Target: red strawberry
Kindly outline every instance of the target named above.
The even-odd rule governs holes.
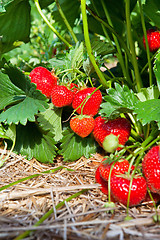
[[[108,135],[112,134],[119,137],[118,138],[119,144],[124,145],[127,141],[130,135],[131,127],[130,122],[125,118],[119,118],[112,120],[108,120],[100,116],[95,119],[95,126],[93,132],[94,137],[101,147],[103,146],[103,143],[105,139]],[[121,148],[117,148],[118,151]]]
[[[156,51],[160,48],[160,32],[153,29],[149,29],[148,31],[147,29],[147,36],[149,48],[151,52]],[[146,45],[144,35],[143,37],[143,42],[145,49],[146,47]]]
[[[145,179],[146,177],[147,184],[149,188],[152,192],[160,194],[160,145],[159,145],[151,148],[145,156],[142,162],[142,169]]]
[[[100,189],[104,194],[108,195],[108,182],[103,179],[100,174],[99,167],[96,169],[95,176],[96,182],[97,182],[101,185]]]
[[[69,86],[69,89],[75,94],[79,91],[78,88],[79,88],[77,84],[73,83],[72,82]]]
[[[76,112],[80,114],[88,115],[93,116],[97,114],[99,110],[101,102],[102,102],[102,95],[100,91],[101,90],[96,90],[95,86],[90,88],[86,88],[79,91],[75,95],[72,104],[73,109],[77,109]],[[85,97],[89,97],[81,106],[79,105],[87,98]],[[94,91],[96,92],[93,93],[93,90]],[[92,92],[93,94],[91,95],[90,95]],[[81,112],[82,110],[82,114]]]
[[[111,178],[113,175],[117,175],[124,174],[126,172],[128,172],[129,166],[130,165],[128,161],[126,159],[122,159],[120,160],[115,163],[113,168],[112,169]],[[108,163],[105,158],[105,160],[103,161],[102,161],[99,167],[99,169],[101,176],[104,180],[108,181],[109,176],[111,168],[113,164],[113,161],[112,163]],[[132,166],[131,169],[132,171],[134,168],[134,166]]]
[[[130,183],[130,179],[126,177],[128,176],[118,175],[119,176],[114,175],[111,179],[111,193],[113,197],[116,201],[125,205],[126,207],[127,205],[128,198]],[[147,186],[144,177],[136,176],[133,179],[130,193],[131,191],[130,197],[129,206],[134,206],[140,204],[145,198],[147,191]]]
[[[83,138],[88,136],[93,130],[94,129],[95,121],[93,117],[92,116],[84,115],[78,115],[80,116],[73,117],[70,121],[70,126],[71,128],[75,133]]]
[[[56,85],[58,86],[54,86],[51,93],[51,99],[53,104],[57,107],[62,107],[71,105],[73,98],[74,95],[72,91],[70,91],[66,86],[60,85]]]
[[[50,98],[51,94],[51,93],[53,86],[57,85],[57,77],[51,72],[47,69],[43,67],[40,66],[35,68],[30,72],[29,76],[31,80],[31,82],[35,83],[37,85],[37,89],[38,89],[43,92],[42,93],[46,95],[46,97]]]

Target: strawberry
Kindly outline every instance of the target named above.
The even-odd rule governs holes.
[[[145,178],[147,182],[147,185],[152,192],[160,194],[160,145],[156,145],[158,146],[153,146],[144,157],[144,158],[142,161],[142,170]]]
[[[35,68],[30,72],[29,76],[31,80],[31,82],[35,83],[37,85],[37,89],[38,89],[48,98],[52,97],[51,96],[51,93],[53,86],[57,85],[57,77],[51,72],[47,69],[43,67],[40,66]]]
[[[69,89],[75,94],[79,91],[78,88],[79,88],[77,84],[73,83],[72,82],[69,86]]]
[[[75,133],[83,138],[88,136],[93,130],[94,129],[95,121],[93,117],[92,116],[84,115],[80,115],[78,116],[72,117],[70,121],[70,126],[71,128]]]
[[[100,189],[104,194],[108,195],[108,182],[103,179],[100,174],[99,167],[96,169],[95,176],[96,183],[97,182],[101,185]]]
[[[148,41],[149,49],[151,52],[157,51],[160,47],[160,32],[153,29],[149,29],[148,31],[147,29],[147,37]],[[146,44],[144,36],[143,37],[143,43],[145,48],[146,48]]]
[[[131,130],[131,126],[129,121],[125,118],[119,118],[111,120],[108,120],[100,116],[95,119],[95,126],[93,131],[93,135],[95,139],[99,144],[102,148],[103,147],[103,143],[106,137],[112,134],[118,137],[118,140],[120,145],[124,145],[127,141],[130,135]],[[116,149],[118,150],[121,148],[119,147]]]
[[[123,175],[119,175],[117,176],[115,175],[111,177],[111,194],[116,201],[125,205],[126,207],[127,205],[128,197],[130,185],[130,181],[129,177]],[[134,176],[130,192],[130,196],[129,207],[137,205],[141,203],[145,198],[147,191],[147,186],[144,177],[140,176]]]
[[[151,198],[148,192],[147,192],[146,196],[143,202],[147,202],[147,205],[152,206],[153,206],[153,203]],[[151,193],[153,199],[155,203],[156,204],[160,202],[160,195],[156,193]]]
[[[70,106],[72,102],[73,98],[74,95],[72,91],[71,91],[65,86],[61,85],[57,85],[53,87],[51,94],[51,98],[52,102],[54,105],[54,106],[59,107]]]
[[[114,175],[118,175],[123,174],[129,170],[129,165],[130,165],[128,161],[126,159],[122,159],[120,160],[115,163],[113,169],[112,167],[111,178]],[[113,162],[111,163],[107,162],[106,158],[105,160],[103,160],[99,166],[99,170],[102,178],[107,181],[108,181],[109,176],[111,168],[113,164]],[[132,171],[134,168],[134,166],[132,166],[131,169]]]
[[[97,114],[99,110],[101,102],[102,102],[102,95],[99,89],[97,91],[95,87],[89,87],[91,88],[86,88],[81,90],[76,93],[73,99],[72,105],[73,109],[78,109],[75,111],[79,114],[81,114],[93,116]],[[87,98],[85,97],[89,97],[81,106],[79,105]],[[96,92],[93,93],[93,90],[94,91]],[[92,92],[93,94],[91,95],[90,95]]]

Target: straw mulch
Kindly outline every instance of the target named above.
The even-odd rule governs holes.
[[[60,155],[55,161],[54,165],[41,164],[34,159],[29,161],[21,156],[12,153],[0,170],[0,187],[28,176],[52,169],[62,165],[75,171],[70,171],[62,169],[53,173],[46,173],[26,181],[19,183],[0,192],[0,239],[14,239],[26,230],[34,230],[25,239],[31,240],[35,239],[40,240],[52,240],[57,239],[72,240],[95,239],[100,240],[111,239],[130,240],[149,239],[156,240],[160,239],[160,229],[159,224],[152,221],[155,214],[155,209],[145,202],[139,206],[130,208],[128,213],[133,219],[125,221],[126,214],[126,210],[125,206],[118,204],[113,212],[109,211],[104,207],[104,203],[107,201],[107,197],[99,190],[99,184],[95,183],[95,177],[94,179],[95,170],[102,158],[99,154],[93,155],[90,159],[82,158],[74,162],[64,163]],[[56,209],[56,205],[75,193],[83,189],[89,189],[79,196],[67,202],[60,208]],[[39,226],[32,227],[50,208],[54,210],[52,214]]]

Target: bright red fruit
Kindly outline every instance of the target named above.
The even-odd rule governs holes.
[[[77,109],[76,112],[80,114],[88,115],[93,116],[97,114],[99,110],[101,102],[102,102],[102,95],[100,91],[101,90],[96,90],[95,86],[90,88],[86,88],[79,91],[75,94],[72,104],[73,109]],[[80,105],[86,97],[87,97],[92,93],[93,93],[87,101],[85,102],[80,106]],[[94,93],[92,92],[95,91]],[[82,114],[81,112],[82,110]]]
[[[93,130],[94,129],[95,121],[93,117],[92,116],[84,115],[80,115],[78,116],[72,117],[70,121],[70,126],[71,128],[75,133],[83,138],[88,136]]]
[[[160,194],[160,145],[156,146],[153,146],[148,152],[145,156],[142,162],[142,170],[145,178],[147,182],[147,185],[152,192]]]
[[[123,205],[127,206],[128,197],[130,184],[130,180],[127,176],[119,175],[120,176],[113,175],[111,179],[111,193],[114,199],[120,203],[125,204]],[[145,180],[144,177],[136,176],[133,179],[131,189],[129,205],[131,207],[139,204],[145,199],[147,191],[147,185]]]
[[[72,102],[73,98],[74,95],[72,91],[71,91],[65,86],[61,85],[57,85],[52,88],[51,96],[52,104],[53,102],[54,106],[59,107],[70,106]]]
[[[103,142],[106,136],[112,134],[116,136],[118,136],[119,143],[120,145],[124,145],[127,141],[130,135],[131,130],[131,126],[129,121],[125,118],[119,118],[112,120],[108,120],[100,116],[95,119],[95,126],[93,132],[94,137],[101,147],[103,146]],[[117,150],[121,149],[118,146]]]
[[[125,174],[123,173],[128,172],[129,166],[130,165],[128,161],[126,159],[122,159],[120,160],[114,164],[114,167],[112,168],[111,177],[115,175]],[[108,181],[109,176],[111,168],[113,164],[113,161],[112,163],[108,163],[105,158],[104,162],[103,160],[99,166],[99,169],[101,176],[104,180]],[[131,169],[132,171],[134,168],[134,166],[132,166]]]
[[[160,32],[153,29],[149,29],[148,31],[147,29],[147,36],[149,48],[151,52],[156,51],[160,48]],[[144,35],[143,37],[143,42],[145,49],[146,47],[146,45]]]
[[[100,174],[99,167],[96,169],[95,176],[96,182],[97,182],[101,185],[100,189],[104,194],[108,195],[108,181],[106,181],[102,178]]]
[[[40,66],[35,68],[30,72],[29,76],[31,80],[31,82],[35,83],[37,85],[37,89],[39,89],[46,97],[50,98],[51,94],[51,93],[53,86],[57,85],[57,77],[51,72],[47,69],[43,67]]]

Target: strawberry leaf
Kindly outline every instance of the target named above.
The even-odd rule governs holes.
[[[0,73],[0,99],[1,97],[0,109],[2,110],[12,104],[14,106],[11,106],[0,114],[0,121],[2,122],[6,121],[5,122],[9,124],[13,123],[18,124],[19,122],[24,125],[27,123],[27,120],[31,121],[35,121],[35,116],[38,112],[45,111],[46,108],[48,108],[47,100],[45,96],[38,90],[36,90],[36,85],[33,83],[31,83],[30,79],[26,76],[18,69],[15,67],[11,66],[7,66],[6,65],[5,70],[7,74]]]
[[[106,117],[110,117],[113,115],[123,112],[123,113],[127,112],[131,112],[134,110],[135,106],[139,101],[132,90],[129,89],[126,85],[122,86],[121,86],[117,83],[115,83],[115,88],[111,88],[107,90],[107,94],[104,98],[105,102],[101,104],[101,108],[100,113]]]
[[[142,124],[144,125],[151,122],[152,121],[156,121],[158,125],[158,126],[160,130],[160,99],[151,99],[144,102],[140,102],[136,104],[136,107],[134,111],[137,115],[137,119],[140,120],[142,120]]]
[[[157,85],[160,92],[160,53],[159,51],[155,58],[154,67],[153,69],[156,77],[157,83]]]
[[[63,137],[62,132],[62,126],[61,122],[62,108],[58,108],[54,107],[52,103],[51,103],[49,108],[44,112],[42,112],[39,114],[38,115],[37,121],[39,122],[40,127],[46,131],[46,130],[51,132],[54,133],[54,140],[57,141],[58,141]]]
[[[63,134],[64,135],[61,141],[62,142],[60,147],[59,154],[63,155],[64,161],[74,161],[78,159],[83,156],[84,156],[87,158],[89,158],[91,153],[92,154],[95,153],[97,149],[97,146],[93,138],[90,137],[92,136],[85,137],[87,138],[82,138],[77,135],[70,129],[69,130],[65,130]]]
[[[35,158],[39,161],[45,163],[53,163],[53,160],[56,155],[56,148],[55,143],[56,143],[53,138],[53,134],[48,131],[49,132],[43,132],[41,128],[35,123],[29,122],[27,122],[26,126],[24,126],[20,124],[17,125],[16,130],[17,135],[16,142],[14,150],[17,154],[20,154],[26,156],[26,158],[30,160],[30,159]]]

